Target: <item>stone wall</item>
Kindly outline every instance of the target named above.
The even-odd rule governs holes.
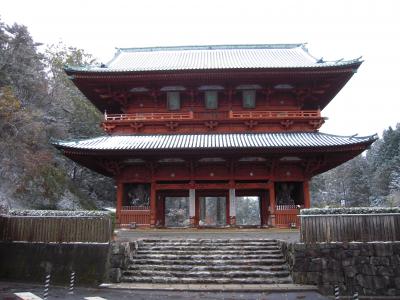
[[[117,283],[121,281],[122,271],[123,269],[127,269],[129,265],[129,260],[135,255],[137,250],[139,246],[140,241],[135,241],[131,242],[112,242],[111,246],[110,261],[108,273],[108,281],[110,282]]]
[[[315,243],[311,244],[297,243],[293,244],[281,241],[280,245],[287,260],[290,266],[292,276],[295,283],[317,285],[323,293],[332,295],[334,290],[334,286],[338,285],[340,289],[341,295],[351,295],[356,291],[361,295],[400,295],[400,241],[394,242],[347,242]]]
[[[43,283],[47,272],[51,271],[51,284],[69,285],[71,269],[76,272],[76,285],[97,285],[104,281],[108,264],[110,249],[110,243],[39,243],[17,242],[0,242],[0,279],[8,281],[23,281]]]

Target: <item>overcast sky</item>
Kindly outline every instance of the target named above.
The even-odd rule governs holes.
[[[219,44],[286,43],[307,42],[311,54],[326,59],[355,58],[362,56],[365,61],[350,81],[322,113],[329,119],[320,131],[329,133],[349,135],[353,134],[366,135],[382,132],[386,128],[400,122],[400,75],[400,62],[399,58],[400,40],[400,0],[320,1],[316,0],[302,1],[297,0],[257,1],[210,0],[193,1],[187,0],[107,1],[71,0],[67,1],[41,0],[32,1],[4,0],[0,5],[0,16],[3,22],[10,24],[15,22],[27,26],[35,41],[53,45],[61,41],[67,45],[81,48],[92,54],[102,62],[107,62],[113,57],[116,47],[128,47]]]

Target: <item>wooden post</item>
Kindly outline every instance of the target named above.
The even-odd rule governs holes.
[[[157,216],[156,203],[156,195],[155,182],[151,182],[150,202],[150,226],[155,228]]]
[[[273,182],[271,182],[269,190],[269,202],[270,204],[269,209],[270,213],[268,222],[271,226],[275,227],[276,223],[275,216],[276,203],[275,196],[275,183]]]
[[[121,182],[117,181],[117,196],[116,215],[116,223],[119,225],[121,225],[121,213],[123,201],[124,191],[123,192],[124,186],[125,185]]]
[[[304,207],[306,208],[310,208],[311,205],[310,200],[309,182],[308,180],[307,180],[305,181],[303,181],[303,185],[304,199]]]
[[[195,190],[196,189],[193,188],[189,189],[189,213],[190,223],[190,227],[194,227],[198,224],[194,224],[196,223],[196,195]]]
[[[230,188],[229,191],[229,223],[231,226],[235,226],[236,224],[236,201],[235,190],[234,188]]]

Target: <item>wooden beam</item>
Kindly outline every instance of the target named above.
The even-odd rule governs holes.
[[[271,187],[271,183],[193,183],[173,184],[175,183],[168,184],[164,184],[154,184],[156,190],[187,190],[191,189],[202,190],[206,190],[217,189],[217,190],[234,188],[237,189],[268,189]]]

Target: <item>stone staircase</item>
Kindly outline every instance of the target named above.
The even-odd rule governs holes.
[[[139,246],[127,269],[122,272],[121,282],[138,283],[181,284],[274,284],[293,283],[288,268],[277,242],[273,240],[255,240],[233,239],[229,240],[213,239],[160,240],[153,240],[147,239],[139,242]]]

